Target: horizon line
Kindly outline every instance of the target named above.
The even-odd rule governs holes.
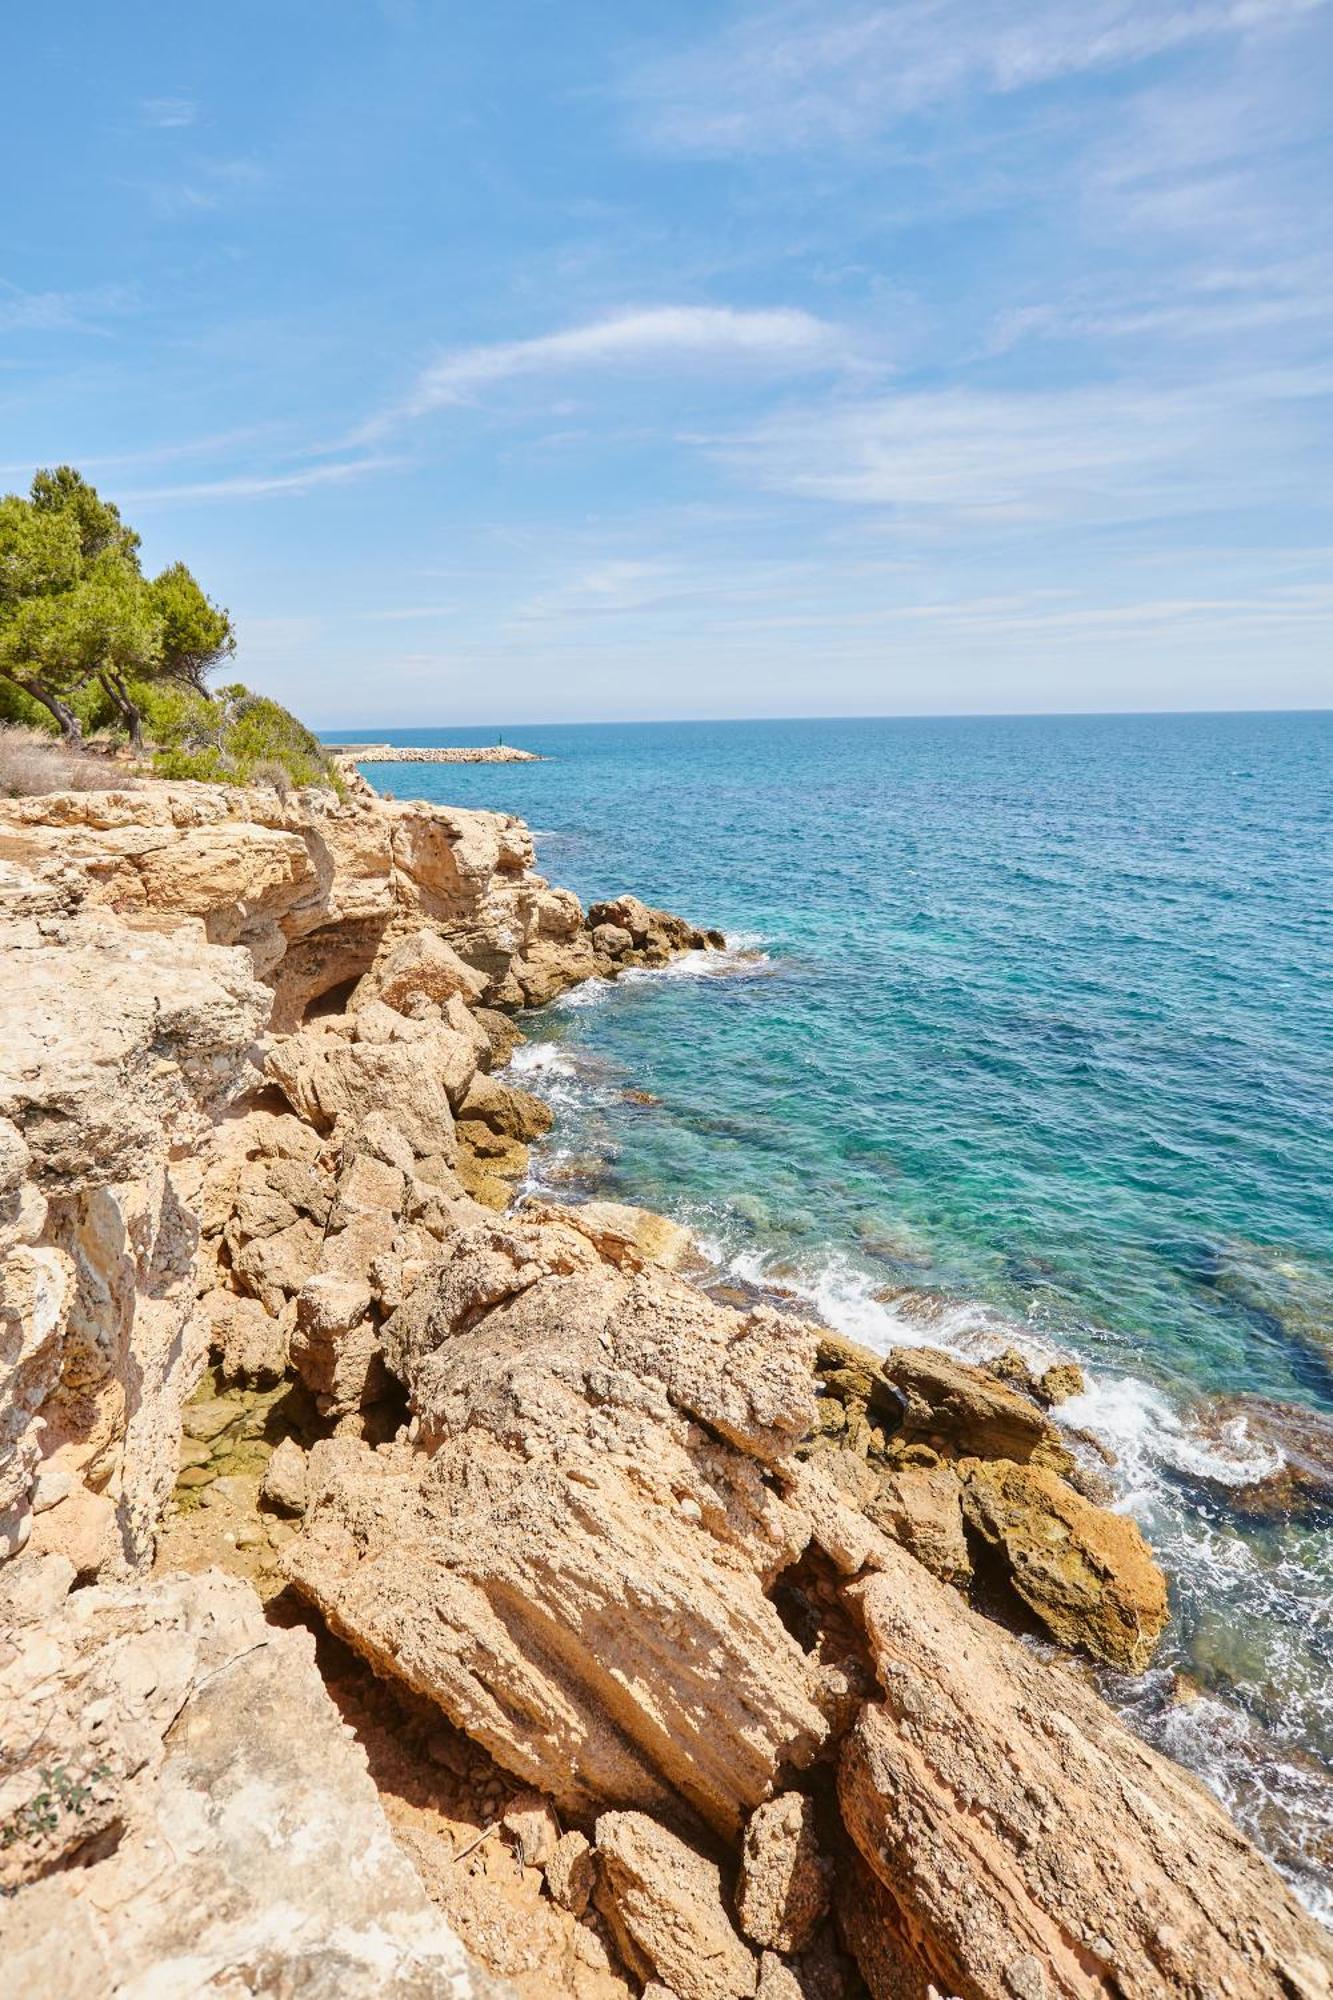
[[[374,730],[526,730],[555,728],[740,726],[754,723],[899,721],[904,722],[941,722],[987,720],[1189,719],[1199,717],[1266,716],[1321,716],[1333,714],[1333,703],[1319,707],[1300,706],[1168,709],[1008,710],[849,712],[806,714],[766,714],[726,716],[563,718],[535,721],[493,723],[471,722],[385,722],[373,724],[307,724],[321,737],[329,730],[350,734],[360,729],[368,742]]]

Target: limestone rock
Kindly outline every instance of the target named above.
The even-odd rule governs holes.
[[[520,1862],[525,1866],[545,1868],[553,1857],[560,1838],[559,1823],[549,1802],[539,1793],[522,1793],[512,1800],[502,1815],[502,1824],[514,1838]]]
[[[628,1965],[643,1978],[657,1977],[684,2000],[750,2000],[757,1990],[757,1961],[738,1935],[723,1904],[718,1868],[654,1821],[638,1811],[602,1814],[595,1829],[598,1864],[597,1902]]]
[[[351,1413],[381,1398],[386,1388],[379,1338],[371,1317],[372,1293],[367,1280],[327,1271],[308,1278],[296,1298],[296,1322],[291,1343],[292,1365],[331,1415]]]
[[[787,1954],[802,1951],[829,1906],[829,1870],[820,1853],[813,1801],[803,1793],[786,1792],[759,1806],[751,1816],[745,1832],[737,1894],[737,1915],[742,1931],[754,1944]]]
[[[234,1282],[247,1296],[258,1301],[267,1315],[276,1319],[282,1315],[287,1300],[295,1296],[318,1265],[324,1238],[320,1229],[306,1218],[299,1218],[273,1235],[253,1238],[233,1255],[231,1268]]]
[[[1168,1616],[1166,1584],[1135,1522],[1091,1504],[1047,1469],[1038,1465],[976,1464],[969,1467],[963,1489],[963,1508],[973,1529],[1000,1554],[1014,1589],[1059,1643],[1084,1650],[1114,1666],[1133,1672],[1147,1666]]]
[[[387,942],[356,988],[352,1003],[353,1012],[378,999],[397,1009],[419,996],[443,1005],[454,995],[475,1001],[487,990],[486,976],[467,964],[442,936],[429,929],[419,929]]]
[[[201,1299],[200,1310],[207,1324],[209,1344],[215,1353],[224,1381],[267,1386],[279,1381],[286,1370],[288,1354],[288,1326],[285,1316],[272,1316],[255,1300],[217,1289]]]
[[[596,1875],[596,1867],[592,1849],[585,1835],[575,1829],[560,1836],[545,1866],[546,1881],[552,1898],[558,1906],[579,1918],[585,1912],[591,1899]]]
[[[598,1200],[567,1207],[550,1204],[530,1204],[525,1212],[543,1219],[561,1221],[588,1237],[602,1258],[622,1269],[637,1270],[651,1263],[668,1270],[677,1270],[692,1250],[692,1239],[687,1229],[652,1211],[620,1202]]]
[[[295,1111],[326,1133],[342,1118],[355,1125],[374,1112],[389,1118],[418,1156],[454,1154],[454,1123],[448,1085],[465,1089],[472,1055],[461,1037],[441,1027],[413,1041],[353,1042],[312,1027],[279,1044],[267,1057],[266,1069]]]
[[[550,1130],[554,1120],[550,1107],[530,1093],[515,1088],[485,1074],[477,1073],[458,1108],[459,1122],[478,1123],[507,1138],[530,1143]]]
[[[800,1554],[810,1527],[764,1478],[765,1466],[782,1462],[809,1419],[814,1329],[775,1313],[733,1314],[658,1271],[630,1278],[601,1265],[587,1240],[571,1230],[516,1223],[466,1231],[381,1331],[385,1360],[409,1390],[417,1443],[372,1450],[343,1438],[314,1446],[304,1532],[283,1558],[294,1584],[374,1666],[433,1700],[508,1769],[577,1817],[608,1804],[695,1812],[728,1832],[770,1791],[778,1766],[809,1761],[826,1734],[818,1663],[808,1660],[766,1596],[766,1582]]]
[[[306,1454],[293,1438],[281,1439],[270,1456],[261,1481],[260,1492],[263,1503],[277,1511],[290,1514],[300,1514],[304,1510],[307,1486]]]
[[[1063,1471],[1071,1461],[1055,1427],[1030,1401],[987,1373],[932,1348],[894,1349],[883,1362],[883,1375],[902,1400],[901,1436],[905,1441],[920,1440],[948,1453],[1027,1463],[1035,1458]]]
[[[1044,1370],[1037,1383],[1037,1398],[1049,1408],[1086,1393],[1086,1383],[1083,1371],[1076,1363],[1056,1363]]]
[[[1134,1737],[1088,1687],[976,1614],[902,1551],[885,1544],[875,1573],[852,1585],[884,1697],[866,1705],[840,1756],[839,1795],[844,1823],[880,1892],[869,1942],[852,1939],[875,2000],[925,2000],[928,1988],[990,2000],[1040,1993],[1048,2000],[1187,2000],[1214,1993],[1252,2000],[1324,2000],[1333,1988],[1327,1939],[1200,1784]]]
[[[18,1748],[0,1774],[0,1820],[9,1835],[0,1854],[0,1947],[7,1985],[30,2000],[151,1992],[165,1996],[267,1990],[328,2000],[501,1998],[493,1983],[472,1965],[390,1835],[361,1751],[345,1730],[317,1675],[310,1635],[267,1625],[249,1587],[216,1571],[131,1586],[96,1586],[65,1596],[71,1567],[49,1558],[13,1567],[1,1587],[0,1626],[13,1636],[0,1671],[7,1741]]]
[[[864,1507],[868,1518],[898,1541],[939,1578],[962,1587],[971,1579],[972,1563],[965,1536],[960,1481],[946,1466],[928,1467],[904,1466],[885,1475]]]

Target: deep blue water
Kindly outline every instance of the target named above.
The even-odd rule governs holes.
[[[1121,1496],[1159,1545],[1177,1608],[1167,1663],[1187,1668],[1208,1698],[1168,1706],[1162,1676],[1117,1691],[1159,1739],[1202,1768],[1308,1891],[1331,1836],[1326,1782],[1314,1758],[1333,1758],[1333,1554],[1327,1529],[1233,1522],[1225,1490],[1273,1459],[1226,1397],[1257,1396],[1333,1411],[1333,714],[1236,716],[827,721],[533,728],[511,738],[552,758],[538,766],[367,766],[380,789],[518,812],[537,832],[541,869],[588,900],[624,888],[724,930],[741,949],[726,960],[574,993],[542,1016],[521,1062],[562,1113],[541,1173],[679,1214],[734,1271],[805,1292],[831,1321],[874,1342],[927,1337],[976,1353],[1016,1340],[1036,1356],[1072,1352],[1090,1367],[1091,1392],[1068,1412],[1117,1448]],[[491,733],[406,731],[396,741],[493,741]]]

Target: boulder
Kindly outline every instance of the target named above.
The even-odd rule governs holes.
[[[1129,1672],[1139,1672],[1149,1663],[1168,1614],[1166,1583],[1134,1521],[1091,1504],[1043,1465],[981,1464],[968,1466],[963,1488],[963,1510],[972,1529],[998,1556],[1015,1591],[1055,1640]]]
[[[546,1880],[553,1902],[576,1917],[582,1916],[588,1907],[596,1880],[596,1866],[593,1851],[586,1836],[577,1830],[571,1830],[560,1837],[545,1864]]]
[[[814,1801],[800,1792],[785,1792],[757,1807],[745,1829],[736,1901],[737,1916],[743,1933],[753,1944],[788,1954],[801,1952],[829,1907],[830,1872],[819,1848]]]
[[[552,1204],[529,1204],[524,1214],[564,1223],[588,1237],[604,1260],[626,1270],[639,1270],[650,1263],[674,1271],[685,1261],[693,1246],[689,1231],[671,1220],[646,1209],[612,1201],[593,1201],[569,1207]]]
[[[29,2000],[153,1992],[164,1996],[263,1990],[351,2000],[440,1995],[459,2000],[502,2000],[494,1983],[471,1962],[392,1838],[361,1748],[346,1729],[320,1681],[309,1633],[270,1626],[249,1586],[216,1571],[68,1592],[72,1567],[54,1556],[14,1567],[1,1586],[0,1624],[9,1638],[0,1672],[0,1697],[13,1750],[0,1778],[0,1946],[7,1988]]]
[[[961,1485],[957,1476],[948,1466],[924,1467],[905,1465],[881,1477],[863,1508],[868,1518],[905,1547],[934,1574],[946,1582],[965,1588],[972,1576],[972,1562],[965,1535]]]
[[[307,1486],[306,1454],[293,1438],[283,1438],[270,1456],[261,1481],[260,1496],[265,1505],[281,1513],[300,1515],[304,1510]]]
[[[1046,2000],[1196,2000],[1204,1994],[1324,2000],[1333,1988],[1327,1938],[1202,1786],[1129,1732],[1090,1687],[975,1613],[904,1552],[885,1543],[872,1573],[850,1584],[883,1695],[864,1707],[840,1754],[838,1788],[843,1820],[875,1889],[873,1903],[844,1878],[862,1914],[862,1936],[850,1935],[874,2000],[925,2000],[929,1989],[993,2000],[1038,1993]]]
[[[467,1092],[458,1107],[459,1123],[481,1124],[494,1133],[514,1140],[530,1143],[550,1131],[555,1117],[548,1105],[533,1095],[479,1072],[473,1078]]]
[[[289,1326],[287,1313],[273,1317],[257,1300],[223,1290],[212,1290],[200,1302],[199,1310],[207,1325],[207,1339],[225,1381],[268,1386],[280,1380],[287,1368]]]
[[[920,1442],[949,1455],[1012,1460],[1021,1464],[1036,1459],[1060,1471],[1067,1469],[1071,1459],[1054,1425],[1026,1398],[989,1374],[930,1347],[893,1349],[882,1364],[884,1378],[902,1401],[899,1436],[904,1443]]]
[[[472,1052],[463,1038],[439,1026],[412,1040],[354,1043],[324,1029],[311,1027],[278,1044],[268,1055],[265,1069],[297,1113],[323,1132],[330,1132],[340,1119],[354,1126],[376,1111],[389,1118],[418,1156],[441,1154],[452,1158],[455,1142],[450,1086],[460,1098],[471,1078]]]
[[[479,999],[488,985],[486,977],[464,961],[448,942],[433,930],[422,928],[386,941],[373,964],[362,977],[352,997],[351,1010],[355,1013],[375,999],[399,1010],[412,1001],[421,998],[443,1005],[456,995],[466,1001]]]
[[[751,2000],[757,1988],[758,1963],[733,1927],[723,1902],[718,1868],[652,1819],[639,1812],[609,1812],[596,1821],[597,1904],[627,1965],[643,1980],[658,1978],[683,2000]]]
[[[800,1554],[810,1527],[764,1474],[784,1461],[809,1420],[815,1330],[775,1312],[730,1313],[657,1270],[630,1277],[606,1268],[577,1231],[518,1222],[462,1232],[448,1261],[427,1272],[381,1333],[386,1362],[408,1390],[416,1442],[373,1450],[343,1437],[314,1446],[304,1531],[283,1558],[294,1585],[375,1668],[432,1700],[503,1765],[576,1818],[607,1805],[695,1813],[729,1834],[768,1793],[780,1766],[806,1763],[826,1736],[820,1663],[807,1658],[766,1595],[770,1579]]]
[[[521,1793],[512,1800],[502,1815],[502,1825],[513,1837],[520,1862],[523,1866],[545,1868],[553,1857],[560,1838],[559,1822],[549,1802],[539,1793]]]
[[[276,1319],[282,1314],[286,1301],[296,1295],[317,1267],[325,1238],[320,1228],[303,1217],[273,1235],[254,1238],[233,1254],[231,1269],[233,1281],[250,1298],[258,1301],[267,1315]]]
[[[350,1414],[382,1398],[387,1388],[378,1333],[371,1318],[372,1292],[368,1280],[330,1271],[312,1276],[302,1285],[296,1301],[296,1322],[291,1342],[292,1365],[329,1415]]]

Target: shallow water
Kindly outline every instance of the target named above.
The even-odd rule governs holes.
[[[1242,1393],[1333,1410],[1333,715],[552,727],[515,733],[554,761],[531,766],[367,766],[381,790],[517,811],[536,829],[542,871],[590,899],[624,888],[728,932],[731,954],[576,992],[547,1011],[520,1064],[563,1113],[540,1171],[563,1187],[593,1186],[679,1215],[736,1273],[804,1292],[830,1322],[875,1344],[924,1338],[978,1354],[1014,1341],[1039,1358],[1072,1352],[1089,1367],[1090,1394],[1062,1413],[1116,1447],[1121,1498],[1156,1543],[1173,1584],[1174,1618],[1165,1664],[1185,1669],[1206,1698],[1175,1703],[1166,1673],[1111,1688],[1142,1728],[1206,1774],[1317,1907],[1333,1851],[1333,1538],[1327,1525],[1240,1524],[1225,1492],[1275,1464],[1274,1449],[1215,1399]],[[483,741],[482,732],[400,732],[396,741]]]

